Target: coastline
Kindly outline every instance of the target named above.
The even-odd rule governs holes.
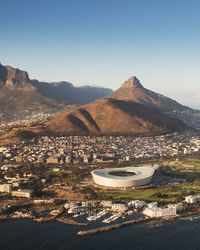
[[[200,207],[196,207],[198,208],[193,209],[193,211],[187,211],[185,212],[172,217],[149,218],[146,218],[148,217],[136,219],[129,221],[127,221],[120,223],[114,225],[104,226],[103,225],[99,227],[91,229],[81,230],[75,233],[79,236],[85,236],[99,233],[106,232],[117,229],[134,224],[138,224],[147,222],[152,221],[163,221],[161,222],[173,221],[182,218],[189,217],[195,215],[200,215]],[[0,221],[18,219],[30,219],[36,222],[41,223],[57,221],[65,224],[79,226],[86,226],[90,224],[86,223],[78,222],[69,217],[70,218],[64,218],[61,216],[52,216],[41,218],[43,217],[37,218],[32,217],[34,216],[27,216],[25,217],[21,216],[15,217],[17,216],[11,216],[7,215],[0,215]]]
[[[151,218],[143,218],[141,219],[137,219],[113,225],[100,227],[92,229],[82,231],[78,231],[77,234],[77,235],[81,236],[85,236],[94,234],[103,232],[107,232],[112,230],[114,229],[118,229],[122,227],[134,224],[137,224],[145,222],[152,220]]]

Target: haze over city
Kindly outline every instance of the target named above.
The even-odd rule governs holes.
[[[2,12],[0,18],[1,38],[0,42],[1,52],[1,63],[29,71],[30,78],[45,81],[56,81],[65,80],[74,84],[87,83],[109,87],[115,90],[130,76],[135,75],[141,80],[145,87],[166,95],[184,104],[200,109],[199,100],[200,93],[199,80],[199,59],[200,55],[199,46],[200,35],[199,28],[200,20],[199,16],[200,2],[195,0],[155,1],[102,0],[98,1],[84,0],[66,1],[62,0],[54,1],[50,0],[46,1],[6,1],[0,0]]]

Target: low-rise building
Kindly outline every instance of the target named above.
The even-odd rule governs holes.
[[[176,214],[176,208],[172,207],[161,208],[159,207],[146,207],[143,212],[144,214],[145,215],[149,217],[162,217],[175,216]]]
[[[189,195],[191,196],[186,196],[185,198],[185,202],[190,203],[195,203],[200,201],[200,196],[195,196]]]
[[[124,204],[118,204],[116,203],[112,205],[111,209],[114,211],[126,211],[127,210],[127,206]]]
[[[171,208],[175,208],[176,210],[176,212],[181,212],[183,209],[183,204],[181,203],[177,203],[179,204],[168,204],[168,207]]]
[[[58,159],[56,158],[48,158],[46,162],[48,164],[53,164],[58,163]]]
[[[68,213],[76,213],[74,214],[78,213],[82,213],[80,212],[84,213],[88,211],[88,207],[84,206],[76,206],[69,208]]]
[[[32,190],[24,189],[22,190],[16,190],[11,192],[11,195],[14,196],[19,197],[30,198],[32,195]]]
[[[0,184],[0,192],[3,192],[10,193],[12,189],[12,185],[10,184]]]
[[[158,203],[156,202],[152,202],[147,205],[149,209],[150,208],[157,207],[158,205]]]
[[[145,201],[141,200],[135,200],[131,201],[127,204],[129,208],[133,208],[140,209],[147,205],[147,203]]]
[[[111,208],[113,204],[113,202],[112,201],[108,201],[104,200],[100,202],[100,206],[105,207]]]

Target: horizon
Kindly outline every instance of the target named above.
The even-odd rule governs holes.
[[[91,84],[111,88],[115,91],[126,80],[133,75],[139,79],[144,87],[172,98],[184,105],[200,108],[199,99],[200,95],[199,76],[198,71],[200,64],[199,60],[200,52],[199,47],[200,33],[198,29],[200,22],[199,10],[200,2],[196,1],[179,0],[164,2],[156,0],[149,2],[144,0],[124,1],[120,0],[116,1],[93,1],[89,0],[83,1],[57,0],[29,2],[22,0],[18,2],[12,2],[1,1],[2,7],[5,11],[0,15],[2,37],[0,43],[2,48],[0,61],[3,65],[7,65],[27,71],[31,79],[37,79],[41,81],[67,81],[75,84]],[[9,19],[6,14],[10,12]]]

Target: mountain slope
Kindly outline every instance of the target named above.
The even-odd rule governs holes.
[[[75,88],[72,84],[67,82],[49,83],[43,83],[36,80],[31,80],[29,77],[27,72],[7,66],[0,65],[0,128],[5,128],[14,124],[28,123],[34,117],[34,122],[42,119],[47,116],[68,110],[73,106],[72,104],[85,104],[112,93],[111,89],[93,87]]]
[[[128,84],[126,83],[118,90],[106,98],[100,99],[94,102],[51,117],[48,121],[41,122],[36,126],[17,129],[12,131],[6,135],[4,134],[1,138],[2,141],[7,142],[14,141],[36,136],[48,135],[55,136],[80,135],[123,135],[148,136],[164,134],[182,130],[188,128],[182,121],[168,117],[160,112],[161,107],[167,107],[167,104],[170,103],[172,108],[172,104],[176,104],[178,108],[183,107],[172,100],[169,103],[167,98],[166,97],[167,103],[162,104],[161,101],[166,99],[162,96],[156,103],[153,93],[151,98],[147,98],[146,94],[144,100],[140,98],[136,99],[136,101],[130,101],[134,95],[131,92],[129,96],[130,89],[143,88],[138,81],[135,81],[135,79],[129,79]],[[152,105],[146,105],[148,100]],[[115,96],[118,98],[110,98]],[[134,80],[134,87],[133,85],[133,81]]]
[[[181,129],[185,126],[183,123],[177,120],[168,118],[168,117],[152,109],[138,103],[113,99],[109,98],[105,98],[95,102],[56,116],[49,121],[43,124],[43,126],[32,131],[41,133],[39,134],[64,135],[150,135],[166,133],[176,131]]]
[[[0,98],[5,97],[5,101],[6,100],[8,93],[11,97],[13,94],[16,101],[16,105],[18,104],[17,99],[17,93],[15,96],[15,92],[19,93],[21,91],[21,95],[26,94],[26,92],[33,93],[38,96],[38,104],[42,101],[41,97],[47,101],[54,100],[59,102],[64,102],[70,104],[86,104],[97,99],[102,98],[112,93],[112,90],[107,88],[91,86],[79,87],[75,87],[70,83],[65,81],[48,83],[49,82],[40,82],[36,80],[30,80],[27,72],[19,70],[20,69],[15,69],[9,66],[4,66],[0,64]],[[27,103],[30,106],[32,102],[30,98]]]
[[[109,96],[109,97],[121,100],[133,101],[144,105],[148,107],[150,107],[161,112],[167,112],[176,110],[181,111],[185,110],[187,108],[188,110],[188,107],[186,107],[171,99],[165,96],[144,88],[138,79],[134,76],[133,76],[123,83],[121,87],[110,95]]]
[[[104,97],[112,93],[112,90],[108,88],[99,87],[95,86],[88,86],[74,87],[71,83],[63,81],[61,82],[54,82],[50,83],[46,82],[41,82],[34,80],[33,79],[32,83],[37,89],[41,94],[49,98],[54,99],[58,101],[63,101],[67,103],[71,103],[80,105],[89,103],[96,100]]]

